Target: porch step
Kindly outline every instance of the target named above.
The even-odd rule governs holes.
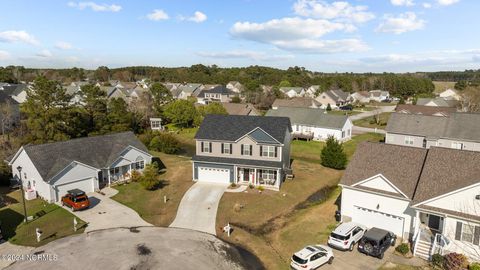
[[[416,256],[417,256],[423,259],[428,260],[430,259],[430,254],[432,247],[432,243],[430,242],[425,241],[421,240],[417,240],[419,241],[416,248]]]

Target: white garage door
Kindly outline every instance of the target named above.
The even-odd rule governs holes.
[[[230,181],[230,170],[228,169],[215,168],[205,167],[198,167],[198,181],[204,182],[225,183],[229,183]]]
[[[55,186],[56,194],[56,198],[58,202],[61,198],[63,196],[67,193],[68,190],[77,189],[79,189],[87,193],[94,192],[94,186],[93,179],[84,179],[86,180],[82,180],[74,182]]]
[[[402,237],[403,231],[404,219],[401,217],[393,215],[380,212],[373,210],[355,206],[352,215],[352,221],[365,225],[369,228],[376,227],[390,231],[396,234],[397,236]]]

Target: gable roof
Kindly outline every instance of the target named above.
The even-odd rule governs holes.
[[[299,94],[303,91],[306,90],[302,87],[280,87],[280,89],[279,90],[284,93],[288,92],[292,90],[296,92],[298,94]]]
[[[25,145],[23,148],[44,180],[48,181],[59,172],[74,161],[82,163],[98,169],[105,168],[112,164],[127,147],[131,146],[148,153],[147,149],[132,132],[123,132],[108,135],[87,137],[58,142],[36,145]]]
[[[272,107],[301,107],[305,108],[316,107],[320,107],[321,105],[319,102],[314,99],[310,97],[294,97],[296,98],[288,99],[277,99],[273,102]]]
[[[342,115],[337,115],[325,113],[323,109],[307,108],[280,107],[279,107],[278,109],[272,109],[267,112],[265,116],[276,116],[289,117],[291,123],[296,124],[310,125],[310,126],[331,128],[336,129],[340,129],[344,126],[348,119],[348,116]]]
[[[351,186],[359,182],[379,174],[383,175],[391,183],[405,194],[408,198],[412,199],[414,195],[416,184],[419,178],[425,158],[427,154],[428,149],[368,142],[363,142],[358,145],[356,151],[351,160],[340,182],[341,185]],[[374,190],[377,192],[387,194],[382,190]],[[362,189],[361,185],[356,187]],[[390,191],[387,195],[392,195]]]
[[[454,99],[451,99],[439,97],[437,98],[420,98],[418,99],[416,104],[419,105],[426,105],[431,102],[435,104],[436,106],[445,107],[455,107],[458,105],[458,101]]]
[[[247,104],[237,103],[229,103],[221,102],[222,106],[224,107],[228,114],[233,115],[247,115],[251,114],[258,115],[257,111],[252,104],[248,103]]]
[[[341,101],[345,101],[348,99],[349,93],[347,93],[340,89],[336,89],[338,90],[329,90],[324,92],[323,94],[325,94],[329,96],[330,98],[336,102]]]
[[[229,115],[219,115],[207,114],[195,136],[195,139],[206,140],[236,141],[257,128],[260,128],[279,142],[283,143],[286,135],[287,131],[291,132],[290,120],[285,117],[275,117],[253,116]]]
[[[429,151],[417,188],[414,199],[414,203],[419,203],[465,187],[480,183],[480,152],[453,149],[437,147],[432,147]]]
[[[198,95],[198,97],[204,97],[205,95],[205,93],[211,93],[225,95],[233,95],[234,93],[234,92],[224,86],[216,86],[214,87],[209,89],[205,89],[201,91]]]
[[[395,109],[395,111],[401,113],[414,114],[418,114],[432,116],[439,116],[440,114],[443,116],[447,116],[451,114],[456,112],[456,109],[451,107],[429,106],[416,105],[408,104],[398,104]]]
[[[470,113],[453,113],[448,117],[442,117],[423,115],[406,114],[398,113],[393,113],[390,118],[385,129],[387,133],[394,133],[423,136],[433,138],[444,138],[464,140],[475,141],[480,141],[480,114]]]
[[[202,86],[202,84],[194,83],[189,83],[187,84],[183,84],[179,86],[178,85],[178,90],[179,89],[181,93],[182,91],[188,94],[193,94],[196,90]]]

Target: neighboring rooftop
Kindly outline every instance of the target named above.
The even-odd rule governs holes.
[[[336,102],[340,101],[344,101],[348,99],[349,93],[347,93],[340,89],[335,89],[337,90],[329,90],[324,92],[323,94],[325,94],[329,96],[330,98]]]
[[[22,146],[34,164],[39,173],[45,181],[49,180],[72,162],[76,161],[94,167],[98,169],[102,168],[106,168],[118,158],[121,152],[129,146],[132,146],[140,150],[148,153],[147,149],[138,139],[133,132],[124,132],[107,135],[87,137],[58,142],[35,145],[31,145],[33,144]]]
[[[415,135],[433,138],[444,138],[474,141],[480,141],[480,114],[470,113],[453,113],[448,117],[442,117],[423,115],[419,115],[399,113],[392,113],[385,130],[388,133]]]
[[[205,93],[211,93],[225,95],[233,95],[234,93],[234,92],[224,86],[214,86],[213,88],[207,89],[203,89],[198,95],[198,97],[204,97],[205,95]]]
[[[455,107],[457,106],[459,102],[458,101],[454,99],[450,99],[438,97],[439,98],[419,98],[416,103],[416,105],[429,106],[449,107]]]
[[[277,99],[273,102],[272,107],[272,108],[283,107],[291,107],[310,108],[314,108],[319,107],[322,105],[314,99],[310,97],[294,97],[296,98],[288,99]]]
[[[328,128],[339,129],[343,128],[349,117],[345,115],[338,115],[326,113],[323,109],[307,108],[281,107],[277,109],[272,109],[267,112],[265,116],[274,116],[289,117],[291,124],[299,124],[312,126],[319,127],[324,127]]]
[[[234,115],[214,115],[210,114],[206,115],[195,136],[195,139],[210,140],[216,140],[235,141],[257,128],[260,128],[281,143],[283,144],[287,131],[291,132],[291,127],[289,118],[285,117],[246,116]]]
[[[303,91],[301,90],[306,90],[302,87],[280,87],[280,89],[279,90],[284,93],[286,93],[292,90],[296,92],[298,94],[299,94]]]
[[[456,108],[448,107],[425,106],[420,105],[402,104],[398,104],[395,109],[395,111],[399,113],[412,114],[424,115],[431,116],[448,116],[451,114],[456,112]]]
[[[222,105],[226,110],[229,115],[248,115],[252,114],[257,115],[259,114],[252,104],[248,103],[247,104],[241,103],[221,103]]]
[[[194,83],[189,83],[187,84],[183,84],[179,86],[178,87],[179,90],[184,92],[188,94],[192,94],[202,86],[202,84]]]

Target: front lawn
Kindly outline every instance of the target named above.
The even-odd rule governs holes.
[[[358,114],[362,113],[354,110],[350,111],[344,110],[346,111],[340,110],[334,110],[326,112],[329,114],[338,115],[345,115],[349,116]]]
[[[178,206],[184,194],[190,187],[193,183],[192,178],[192,166],[189,158],[155,152],[151,153],[160,158],[161,162],[165,165],[166,172],[159,177],[164,180],[161,188],[151,191],[146,190],[138,183],[133,182],[131,183],[113,187],[120,192],[111,198],[133,209],[146,221],[157,226],[168,226],[174,220]],[[167,196],[167,204],[164,203],[164,196]]]
[[[73,228],[73,220],[75,216],[67,210],[55,204],[51,204],[39,199],[26,201],[27,213],[28,216],[34,216],[33,220],[26,223],[23,222],[23,206],[20,190],[10,192],[3,190],[2,192],[3,206],[0,210],[0,217],[2,233],[4,238],[13,244],[29,246],[40,246],[57,239],[74,234],[84,232],[85,222],[77,217],[77,228],[81,228],[75,232]],[[41,242],[36,242],[36,228],[39,228],[43,233]]]
[[[356,126],[371,128],[385,129],[387,123],[392,113],[390,112],[384,112],[379,114],[379,124],[375,121],[373,116],[372,116],[354,121],[353,124]]]

